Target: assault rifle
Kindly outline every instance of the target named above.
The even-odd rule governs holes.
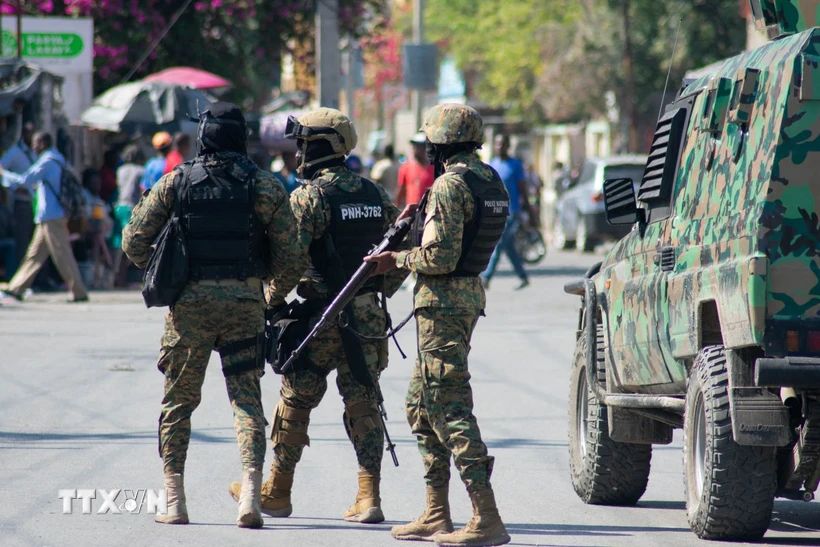
[[[282,374],[288,374],[311,341],[334,322],[338,320],[343,312],[342,318],[348,322],[353,321],[352,310],[348,307],[353,299],[363,287],[377,266],[376,263],[363,262],[360,266],[338,293],[331,303],[326,307],[315,326],[288,358],[282,367]],[[395,250],[404,239],[409,231],[413,222],[413,216],[400,220],[386,232],[381,242],[369,252],[368,256]],[[395,447],[390,438],[386,428],[387,413],[384,407],[382,394],[377,381],[375,381],[364,366],[365,377],[363,382],[358,378],[366,387],[373,389],[376,395],[378,407],[387,445],[387,451],[391,452],[394,465],[399,465],[395,451]],[[348,326],[340,321],[342,327]],[[343,331],[343,343],[345,337]]]

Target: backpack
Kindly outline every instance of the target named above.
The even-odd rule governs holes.
[[[59,195],[55,190],[53,186],[47,181],[43,181],[51,191],[58,199],[68,219],[69,233],[81,233],[85,232],[88,223],[87,218],[87,200],[82,185],[73,172],[71,168],[66,167],[63,163],[56,160],[61,167],[60,188]]]
[[[187,239],[182,226],[181,211],[181,203],[187,191],[188,169],[183,176],[175,178],[174,189],[176,198],[174,212],[155,240],[155,245],[144,272],[142,294],[146,307],[161,307],[174,305],[188,281],[189,273],[189,261],[187,249]],[[177,182],[180,178],[184,179],[178,187]]]

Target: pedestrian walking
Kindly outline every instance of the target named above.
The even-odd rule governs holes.
[[[273,285],[288,273],[288,266],[296,260],[296,231],[286,191],[272,175],[257,168],[247,156],[247,130],[244,116],[236,104],[216,102],[200,115],[197,157],[164,176],[138,204],[123,232],[123,250],[138,267],[146,267],[155,239],[173,214],[178,214],[186,237],[190,279],[167,315],[158,366],[166,379],[159,424],[159,451],[162,457],[169,512],[156,517],[157,523],[182,524],[189,523],[183,477],[191,430],[191,415],[200,402],[202,386],[211,351],[218,350],[233,412],[243,472],[237,519],[238,527],[260,528],[264,523],[260,511],[260,491],[265,449],[265,421],[261,399],[260,379],[264,372],[264,312],[263,279],[272,278]]]
[[[485,306],[485,294],[479,275],[485,268],[503,232],[509,209],[509,196],[498,174],[480,160],[475,152],[483,143],[483,120],[473,108],[457,104],[441,104],[428,111],[422,129],[427,139],[426,150],[438,176],[419,206],[413,240],[417,246],[407,251],[382,253],[365,259],[378,264],[376,273],[385,273],[397,268],[418,273],[414,302],[417,331],[418,355],[406,399],[406,414],[424,463],[427,500],[425,511],[414,522],[393,527],[392,534],[397,539],[434,541],[443,546],[492,546],[508,543],[510,538],[499,515],[490,481],[494,460],[489,454],[472,411],[473,405],[468,359],[471,337]],[[473,517],[462,530],[454,531],[449,506],[450,459],[451,455],[472,502]]]
[[[495,155],[490,164],[499,174],[510,196],[510,214],[502,237],[486,269],[481,276],[484,285],[487,289],[502,253],[506,254],[520,280],[517,290],[523,289],[529,285],[529,280],[521,258],[515,246],[515,235],[521,225],[521,211],[526,210],[529,221],[533,226],[537,226],[538,213],[528,200],[528,184],[526,174],[521,161],[509,155],[510,140],[508,135],[500,134],[494,138],[494,151]]]
[[[6,295],[22,301],[25,292],[32,284],[37,274],[50,256],[60,275],[67,284],[72,296],[69,302],[88,302],[88,291],[82,281],[77,262],[73,255],[69,238],[68,219],[60,201],[62,169],[66,168],[65,159],[53,145],[52,134],[41,132],[33,136],[33,150],[37,156],[37,161],[23,173],[15,173],[0,166],[0,173],[3,177],[3,185],[12,189],[21,188],[37,193],[37,210],[35,216],[36,227],[22,263],[4,291]]]

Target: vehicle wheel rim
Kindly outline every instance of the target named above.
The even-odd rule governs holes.
[[[698,395],[695,407],[695,421],[693,434],[694,442],[693,449],[694,477],[695,488],[698,499],[702,497],[705,479],[706,459],[706,418],[704,402],[702,393]]]
[[[582,459],[585,459],[587,449],[586,445],[588,429],[588,390],[585,370],[581,370],[576,399],[576,429],[580,452]]]

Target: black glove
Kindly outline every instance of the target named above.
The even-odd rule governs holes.
[[[267,321],[271,321],[275,318],[281,319],[287,312],[289,308],[289,304],[283,303],[284,304],[272,305],[267,305],[265,313],[265,317]]]

